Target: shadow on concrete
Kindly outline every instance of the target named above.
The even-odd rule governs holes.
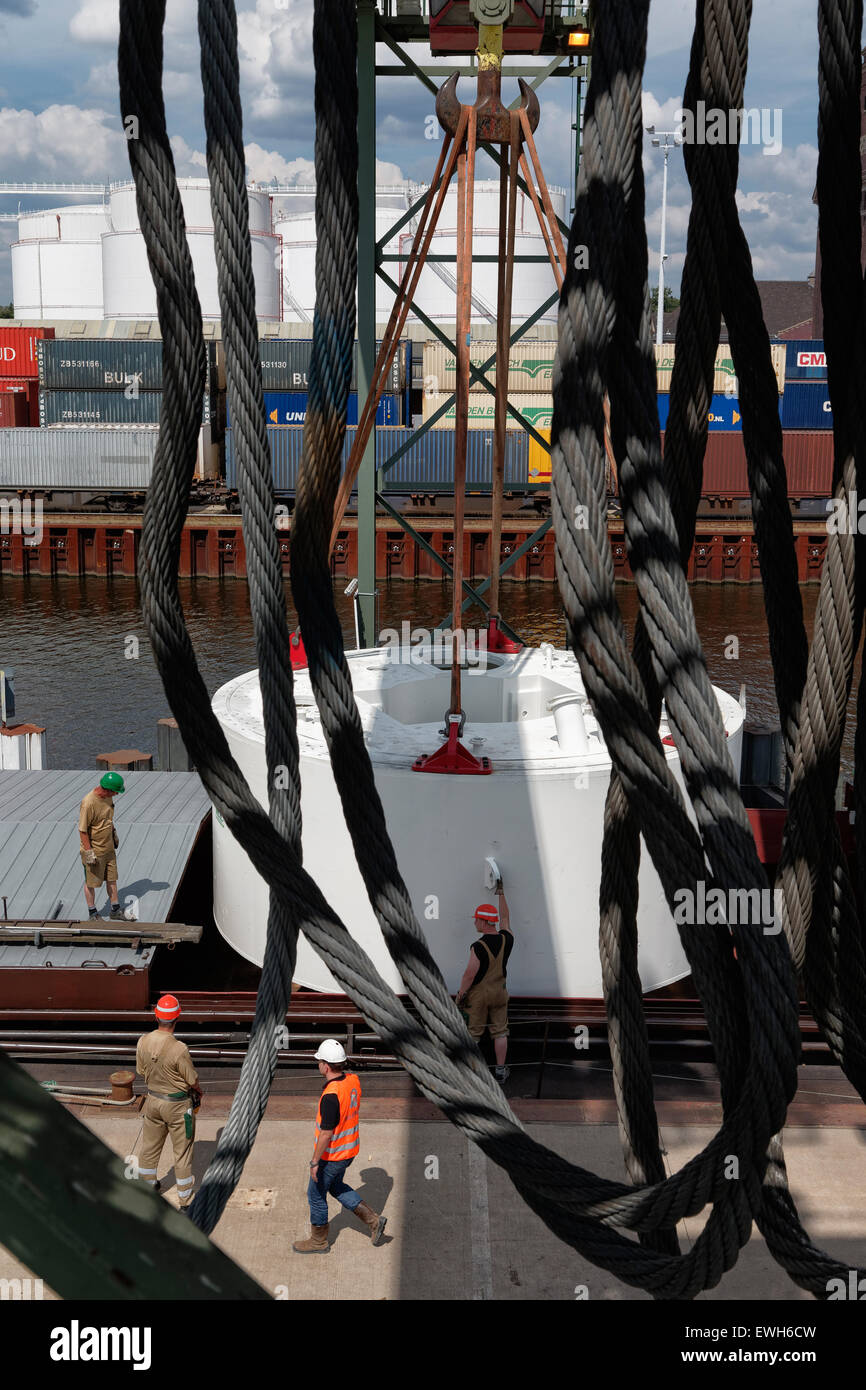
[[[362,1199],[373,1211],[388,1217],[387,1202],[394,1185],[394,1179],[384,1169],[376,1167],[363,1168],[355,1172],[351,1166],[345,1174],[344,1180],[358,1192]],[[348,1227],[354,1230],[364,1229],[360,1219],[329,1197],[329,1216],[337,1204],[337,1214],[329,1223],[329,1240],[332,1245],[344,1229]],[[387,1227],[386,1232],[380,1242],[381,1246],[390,1243],[392,1238],[387,1232]]]

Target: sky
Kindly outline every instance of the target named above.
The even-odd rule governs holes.
[[[128,177],[129,169],[118,104],[116,62],[118,0],[0,0],[0,48],[7,59],[0,67],[0,180],[99,182]],[[817,0],[754,0],[745,105],[766,109],[763,141],[742,146],[738,200],[758,279],[805,279],[814,267],[817,212],[811,201],[817,162]],[[313,170],[312,0],[237,0],[244,132],[249,174],[256,179],[310,182]],[[165,38],[167,119],[179,175],[205,175],[205,151],[195,0],[168,0]],[[439,151],[429,137],[432,97],[414,78],[380,79],[377,90],[379,181],[427,180]],[[643,100],[645,124],[672,131],[686,78],[695,4],[690,0],[653,0]],[[536,138],[548,183],[571,188],[573,167],[571,151],[572,83],[553,78],[540,87],[541,119]],[[689,212],[689,192],[680,149],[673,149],[669,161],[666,285],[679,287]],[[646,135],[644,157],[651,284],[657,283],[664,157]],[[17,234],[16,222],[0,221],[0,303],[12,299],[10,246]],[[0,195],[0,212],[52,207],[86,199]],[[463,100],[472,101],[471,84],[463,80],[459,91]],[[430,63],[430,53],[416,47],[415,60]]]

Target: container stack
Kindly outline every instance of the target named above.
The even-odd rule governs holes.
[[[39,425],[39,404],[37,343],[44,339],[54,339],[54,328],[0,328],[0,428],[34,427]]]
[[[38,425],[48,429],[79,429],[142,431],[154,436],[159,424],[163,392],[163,355],[161,340],[99,339],[46,339],[37,346],[39,382]],[[217,384],[214,344],[206,344],[206,369],[197,473],[200,478],[213,478],[219,475],[219,452],[210,421],[215,412]]]
[[[39,423],[44,427],[75,426],[158,426],[163,390],[163,358],[161,341],[118,339],[65,339],[48,341],[39,346]],[[213,345],[209,343],[202,423],[210,422],[216,378],[213,369]]]
[[[548,340],[521,340],[510,347],[508,377],[508,401],[549,444],[553,409],[552,381],[556,342]],[[423,421],[433,420],[432,429],[455,429],[456,403],[445,404],[456,388],[456,358],[440,342],[428,342],[423,349]],[[489,431],[494,427],[495,397],[470,373],[468,428]],[[550,454],[529,435],[528,475],[530,485],[547,485],[550,480]],[[478,340],[470,345],[470,362],[479,368],[496,355],[496,346],[493,340]],[[522,425],[509,413],[505,419],[508,431],[521,431]],[[496,381],[496,361],[484,373],[492,386]]]
[[[312,358],[312,339],[264,339],[259,342],[266,418],[269,426],[299,427],[303,425],[308,407],[309,374]],[[411,342],[400,342],[392,363],[386,389],[379,402],[376,423],[381,426],[403,426],[407,421],[408,399],[411,388]],[[356,425],[358,421],[357,364],[357,346],[356,342],[347,418],[348,425]],[[224,362],[220,368],[224,374]]]

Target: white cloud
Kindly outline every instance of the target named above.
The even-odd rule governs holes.
[[[84,0],[69,22],[70,36],[78,42],[92,44],[116,44],[118,35],[119,16],[117,0]]]
[[[53,105],[38,113],[6,107],[0,110],[0,146],[4,151],[5,178],[54,179],[96,181],[127,172],[127,155],[118,115],[110,116],[102,110],[81,108],[71,105]]]
[[[207,173],[207,163],[205,153],[190,146],[182,136],[175,136],[170,138],[170,143],[174,160],[176,172],[179,177],[204,177]]]

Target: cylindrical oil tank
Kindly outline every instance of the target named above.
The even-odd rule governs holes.
[[[39,240],[13,243],[11,251],[15,316],[23,319],[92,320],[103,318],[102,257],[102,242],[98,239],[85,241],[55,240]]]
[[[109,318],[156,318],[156,295],[150,273],[144,240],[140,230],[108,232],[103,239],[103,269],[105,316]],[[276,239],[268,233],[256,233],[251,238],[253,271],[256,290],[256,314],[259,319],[279,319],[279,277]],[[221,318],[213,234],[211,230],[193,230],[187,229],[187,236],[203,318],[216,319]]]
[[[187,229],[211,229],[213,225],[209,184],[207,178],[180,178],[178,184]],[[139,230],[139,223],[134,184],[126,181],[111,187],[110,206],[111,228],[116,231]],[[249,190],[248,197],[250,231],[255,232],[271,232],[270,199],[266,191]]]
[[[108,208],[103,204],[87,204],[23,213],[18,216],[18,240],[54,240],[84,241],[97,240],[110,226]]]
[[[428,633],[425,649],[394,646],[347,654],[363,732],[399,866],[417,920],[451,993],[457,989],[474,938],[473,913],[486,897],[485,860],[492,855],[502,871],[516,941],[507,976],[512,996],[599,997],[602,991],[598,941],[598,907],[602,840],[611,762],[586,698],[576,661],[568,654],[524,649],[516,658],[475,651],[463,678],[464,744],[491,760],[491,775],[459,777],[412,771],[414,760],[441,747],[442,712],[448,705],[451,672]],[[301,780],[304,867],[392,989],[406,993],[364,889],[338,798],[321,724],[306,673],[295,674]],[[268,914],[268,889],[218,813],[213,827],[214,915],[218,929],[239,954],[261,965]],[[679,935],[648,852],[642,852],[639,876],[639,970],[644,991],[661,987],[689,973]],[[259,676],[253,671],[220,688],[212,704],[236,760],[261,806],[269,804]],[[580,700],[587,750],[560,747],[550,701],[572,693]],[[327,992],[343,988],[302,935],[294,975],[298,984]],[[734,698],[716,689],[734,773],[739,774],[743,712]],[[664,747],[669,770],[680,781],[677,750]]]

